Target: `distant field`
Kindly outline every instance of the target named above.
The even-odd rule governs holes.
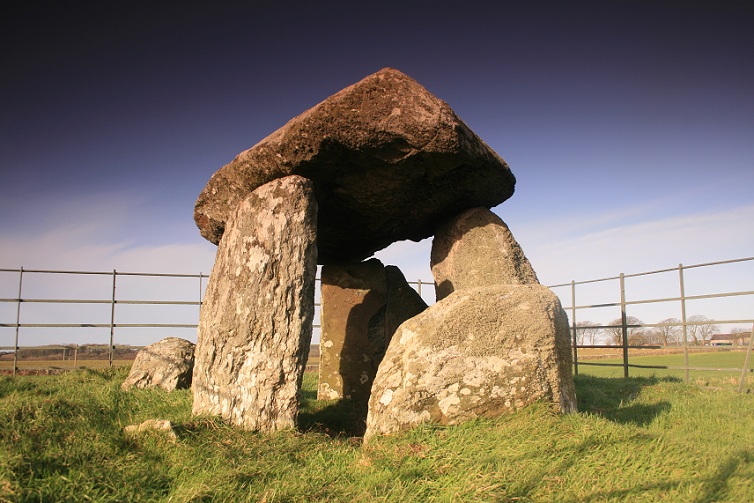
[[[96,369],[107,368],[110,362],[106,359],[85,359],[74,361],[75,360],[27,359],[18,359],[18,370],[50,370],[82,368]],[[319,356],[309,357],[306,367],[308,371],[315,371],[318,369],[320,360]],[[133,363],[134,359],[113,359],[113,367],[130,367]],[[0,372],[5,371],[12,371],[13,367],[13,359],[9,360],[0,360]]]
[[[735,379],[740,378],[740,370],[743,366],[746,351],[717,351],[719,352],[689,353],[689,367],[707,367],[715,370],[689,370],[690,377],[695,380],[712,378],[729,379]],[[622,358],[613,357],[585,360],[579,359],[579,373],[602,377],[623,377]],[[646,355],[629,356],[629,364],[651,367],[684,367],[684,357],[682,353],[652,356]],[[629,375],[633,377],[645,377],[652,376],[685,378],[685,370],[681,369],[649,368],[629,367]],[[750,363],[749,380],[753,382],[754,378]],[[607,364],[616,366],[605,366]]]
[[[716,370],[690,370],[690,377],[694,379],[714,379],[737,380],[740,376],[740,370],[734,371],[720,369],[741,369],[744,363],[745,351],[740,350],[734,351],[728,350],[709,352],[700,352],[694,349],[689,355],[689,367],[710,367]],[[579,373],[601,377],[623,377],[622,352],[621,348],[607,349],[585,349],[579,351]],[[80,359],[76,361],[72,359],[19,359],[18,366],[19,370],[64,370],[76,368],[86,368],[95,369],[109,367],[108,359]],[[684,367],[684,354],[677,349],[671,349],[672,354],[648,354],[654,350],[635,350],[629,357],[629,364],[653,367]],[[629,375],[633,377],[647,377],[652,376],[685,378],[685,371],[681,369],[645,368],[629,367]],[[320,363],[320,355],[313,351],[306,365],[307,371],[317,371]],[[133,364],[133,359],[113,359],[113,367],[127,367]],[[3,359],[0,362],[0,372],[12,371],[13,360]],[[754,372],[749,369],[750,379],[754,381]],[[667,353],[668,349],[653,352]]]
[[[68,347],[63,351],[61,346],[37,346],[20,349],[18,359],[18,370],[51,370],[81,368],[105,368],[109,366],[107,350],[98,354],[86,354],[78,353],[78,357],[74,358],[74,351]],[[132,365],[137,352],[142,347],[136,346],[120,346],[113,356],[113,366],[124,367]],[[308,371],[317,370],[320,362],[320,351],[319,344],[311,344],[309,356],[306,367]],[[5,351],[0,354],[0,372],[13,370],[13,352]],[[124,352],[124,347],[129,349]],[[41,354],[42,350],[47,354]]]
[[[110,362],[106,359],[96,359],[78,360],[74,366],[74,360],[29,360],[21,359],[18,362],[18,370],[48,370],[83,368],[96,369],[107,368]],[[13,360],[4,360],[0,362],[0,371],[12,371],[13,367]],[[127,360],[113,360],[113,367],[121,367],[130,366],[134,363],[132,358]]]

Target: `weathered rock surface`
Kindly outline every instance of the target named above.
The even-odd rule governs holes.
[[[191,387],[194,358],[194,344],[184,339],[173,337],[169,337],[141,349],[137,354],[128,376],[121,386],[124,391],[133,388],[159,388],[169,391]]]
[[[232,423],[251,430],[269,431],[294,427],[298,410],[298,395],[311,339],[314,310],[314,289],[316,270],[316,220],[317,208],[310,181],[297,176],[290,176],[269,183],[252,192],[238,205],[234,215],[228,220],[225,233],[219,245],[216,260],[207,288],[200,318],[193,383],[193,413],[218,415]]]
[[[436,223],[471,207],[493,207],[513,195],[515,180],[506,163],[461,121],[446,103],[437,98],[411,78],[396,70],[384,69],[341,91],[297,117],[216,172],[197,199],[194,216],[202,235],[211,242],[218,243],[236,206],[254,189],[276,178],[297,174],[312,180],[319,207],[318,226],[319,262],[323,264],[341,260],[358,261],[398,240],[420,240],[432,235]]]
[[[128,436],[135,436],[140,433],[144,433],[150,431],[154,431],[162,434],[171,441],[175,442],[177,438],[172,422],[168,420],[163,420],[151,419],[138,424],[129,425],[124,428],[124,433]]]
[[[503,220],[487,208],[472,208],[438,226],[432,244],[430,265],[435,282],[436,297],[438,301],[458,290],[483,286],[514,284],[539,284],[537,276],[526,256]]]
[[[575,390],[572,379],[569,327],[567,317],[555,295],[542,285],[510,285],[482,287],[457,291],[401,325],[395,333],[375,379],[369,404],[365,441],[376,435],[393,433],[426,422],[455,424],[477,417],[491,417],[514,411],[538,400],[550,402],[561,412],[576,411]]]
[[[366,404],[376,372],[394,332],[402,322],[426,309],[426,304],[419,295],[406,281],[399,269],[394,266],[384,266],[377,258],[360,263],[342,263],[323,266],[321,276],[321,323],[322,327],[320,345],[321,353],[318,398],[327,400],[345,398]]]

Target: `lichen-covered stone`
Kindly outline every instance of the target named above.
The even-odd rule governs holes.
[[[458,290],[483,286],[514,284],[539,284],[537,276],[526,256],[503,220],[487,208],[472,208],[439,225],[432,242],[430,265],[435,282],[436,297],[438,301]]]
[[[228,221],[208,284],[200,316],[193,383],[193,414],[217,415],[246,429],[268,431],[295,427],[298,408],[298,395],[311,340],[314,309],[314,288],[316,272],[316,220],[317,208],[310,181],[296,175],[273,181],[252,192],[238,205],[234,214]]]
[[[327,400],[345,398],[366,404],[376,372],[394,332],[402,322],[424,310],[427,306],[415,290],[411,288],[398,268],[394,266],[385,267],[377,258],[360,263],[342,263],[323,266],[321,276],[321,323],[322,327],[320,345],[321,354],[318,393],[318,398]]]
[[[133,388],[143,389],[148,388],[159,388],[169,392],[178,389],[186,389],[191,387],[194,362],[194,344],[182,338],[169,337],[142,348],[137,354],[128,376],[121,386],[124,391]]]
[[[548,289],[540,285],[506,285],[459,290],[402,324],[394,335],[375,379],[369,404],[365,441],[376,435],[389,434],[426,422],[455,424],[477,417],[492,417],[517,410],[535,401],[550,402],[560,412],[576,411],[575,390],[572,379],[570,343],[568,319],[557,297]]]
[[[151,431],[157,432],[163,435],[170,441],[175,442],[177,438],[172,422],[168,420],[149,419],[139,424],[134,424],[124,427],[124,432],[126,436],[134,437],[141,433],[145,433]]]
[[[298,116],[214,173],[196,201],[194,217],[202,235],[211,242],[218,243],[236,206],[252,190],[276,178],[297,174],[312,180],[319,207],[318,228],[319,263],[324,264],[341,261],[360,261],[396,241],[408,239],[417,241],[431,236],[437,223],[470,207],[498,205],[514,193],[515,179],[506,163],[460,120],[450,107],[408,76],[394,69],[386,68],[346,88]]]

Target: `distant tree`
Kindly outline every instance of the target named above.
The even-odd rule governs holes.
[[[739,345],[743,345],[747,343],[752,334],[751,330],[748,330],[740,327],[737,327],[731,330],[732,335],[736,336],[735,344]]]
[[[659,340],[657,342],[665,346],[675,343],[677,344],[679,340],[679,336],[682,323],[678,318],[668,318],[659,322],[662,326],[656,328],[655,332],[657,335]]]
[[[576,324],[577,341],[579,345],[587,344],[590,345],[594,345],[597,336],[602,330],[598,328],[599,324],[591,321],[583,321]]]
[[[661,331],[657,328],[652,329],[647,329],[645,332],[645,339],[647,344],[654,345],[659,345],[663,344],[663,340]]]
[[[644,344],[646,340],[645,331],[642,327],[631,327],[631,325],[640,325],[644,323],[637,318],[632,316],[628,316],[626,322],[629,327],[627,329],[628,341],[629,345],[635,345]],[[608,323],[609,327],[604,329],[612,345],[622,345],[623,338],[622,319],[618,318]]]
[[[711,336],[718,331],[718,328],[713,321],[703,315],[698,314],[690,316],[687,320],[687,334],[691,336],[694,345],[702,344],[700,345],[705,345]]]
[[[634,331],[628,330],[628,344],[631,346],[636,346],[647,345],[651,344],[651,332],[647,330],[638,330]]]

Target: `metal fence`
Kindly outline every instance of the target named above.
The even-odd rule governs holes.
[[[89,345],[106,345],[107,365],[112,366],[118,343],[129,348],[139,348],[166,330],[187,329],[195,331],[208,275],[204,274],[178,274],[123,272],[115,270],[106,272],[88,271],[21,269],[0,269],[0,352],[13,351],[13,376],[18,369],[19,351],[40,348],[40,343],[34,345],[31,330],[45,330],[45,335],[35,340],[45,342],[41,347],[59,354],[65,359],[67,351],[75,367],[79,354],[79,344],[60,345],[62,333],[65,329],[107,331],[89,338]],[[87,306],[86,310],[78,315],[86,321],[70,322],[59,321],[66,313],[30,312],[29,307],[42,305],[67,306],[70,311],[75,306]],[[123,307],[154,306],[161,310],[157,318],[171,317],[178,308],[194,307],[194,309],[177,313],[178,321],[147,322],[145,313],[125,313]],[[183,281],[181,285],[171,288],[149,289],[143,285],[139,288],[123,288],[124,280],[133,278]],[[151,329],[150,334],[139,339],[124,334],[129,329]],[[420,295],[428,293],[427,282],[417,280],[410,283]],[[97,284],[83,288],[78,284],[81,278],[99,277]],[[316,310],[314,328],[319,330],[319,288],[317,288]],[[88,296],[70,296],[84,290]],[[161,290],[163,298],[157,299],[156,290]],[[196,283],[193,287],[185,281]],[[191,339],[195,332],[185,338]],[[51,335],[50,329],[58,333]],[[29,284],[32,277],[35,284]],[[11,292],[11,282],[15,290]],[[54,284],[59,288],[49,288]],[[51,339],[58,343],[50,344]]]
[[[632,274],[620,274],[616,276],[560,284],[549,286],[555,290],[566,288],[570,290],[570,305],[564,305],[570,316],[574,365],[574,373],[578,374],[580,365],[611,366],[623,366],[623,377],[629,377],[629,368],[684,370],[687,382],[690,370],[741,372],[741,380],[743,384],[748,367],[749,358],[754,342],[754,334],[749,333],[747,354],[743,368],[692,367],[689,363],[689,351],[690,347],[689,340],[689,327],[707,325],[754,324],[754,319],[745,315],[754,315],[754,305],[742,305],[733,310],[739,317],[717,318],[698,321],[687,315],[689,303],[709,299],[729,299],[747,296],[754,300],[754,291],[749,289],[743,290],[727,290],[711,293],[687,294],[687,274],[693,270],[711,270],[733,264],[754,263],[754,257],[696,264],[687,266],[680,264],[676,267]],[[670,327],[679,325],[681,332],[681,338],[676,345],[682,347],[684,358],[684,366],[666,366],[631,364],[629,358],[629,349],[639,350],[662,349],[666,346],[644,344],[638,345],[630,345],[629,331],[633,329]],[[616,323],[591,325],[588,327],[595,329],[620,330],[620,345],[610,344],[578,344],[578,333],[585,328],[579,326],[580,312],[599,309],[620,308],[620,316]],[[677,290],[671,295],[660,297],[628,298],[626,285],[628,279],[649,278],[669,274],[674,275]],[[635,307],[660,304],[676,304],[681,317],[671,323],[664,322],[654,323],[630,323],[629,311]],[[617,300],[613,302],[603,302],[578,304],[579,289],[591,285],[603,285],[612,282],[617,295]],[[611,349],[620,348],[623,363],[617,364],[579,361],[579,349]],[[747,286],[754,282],[754,274],[737,274],[738,279]],[[667,291],[668,280],[663,288]]]
[[[13,366],[14,376],[18,366],[19,351],[29,345],[22,345],[21,329],[63,329],[67,328],[106,329],[110,332],[107,346],[108,364],[112,365],[115,342],[115,331],[119,328],[182,328],[195,329],[204,291],[205,281],[208,276],[204,274],[174,274],[156,273],[106,272],[22,269],[0,269],[0,274],[17,274],[17,295],[13,298],[0,298],[0,304],[15,304],[15,321],[0,319],[0,328],[14,328],[13,346],[1,345],[0,350],[12,350],[14,355]],[[195,300],[181,300],[169,299],[165,300],[119,297],[118,280],[129,277],[151,278],[188,279],[196,282]],[[102,289],[103,283],[98,284],[101,296],[84,298],[66,297],[68,298],[30,297],[26,295],[27,284],[31,276],[54,276],[82,277],[98,277],[106,279],[107,290]],[[87,316],[91,316],[91,306],[104,306],[109,312],[109,319],[88,320],[84,322],[75,323],[28,321],[23,320],[22,305],[83,305],[90,306]],[[179,306],[196,306],[195,316],[188,323],[128,322],[116,322],[116,306],[161,306],[165,308],[175,308]],[[69,348],[58,346],[64,353]],[[38,287],[43,293],[48,289]],[[9,312],[5,310],[3,314],[9,316]]]
[[[711,322],[718,325],[733,324],[753,324],[754,319],[746,317],[743,313],[751,314],[754,310],[746,306],[735,308],[738,316],[718,317],[702,322],[692,320],[687,314],[688,303],[708,299],[728,299],[754,296],[754,291],[747,289],[729,290],[691,294],[687,293],[686,276],[693,270],[713,270],[732,264],[754,263],[754,257],[676,267],[666,269],[559,284],[550,286],[559,296],[570,317],[573,340],[574,372],[578,374],[580,365],[619,365],[623,367],[623,376],[628,377],[630,368],[639,368],[685,370],[687,381],[691,370],[722,370],[747,372],[746,363],[742,369],[718,369],[690,366],[688,356],[690,344],[688,338],[689,327]],[[21,269],[0,269],[0,279],[4,275],[6,281],[0,281],[0,330],[12,330],[13,345],[9,345],[8,334],[0,333],[0,341],[0,350],[12,350],[14,375],[18,365],[19,350],[36,345],[27,343],[31,339],[20,329],[102,329],[107,331],[107,349],[108,363],[112,366],[117,330],[119,340],[133,343],[135,339],[119,334],[123,329],[195,329],[208,276],[204,274],[168,274],[152,273],[39,270]],[[674,304],[680,310],[679,321],[683,336],[677,345],[683,349],[684,367],[653,366],[632,364],[629,359],[629,349],[661,349],[656,345],[630,345],[629,332],[634,329],[667,327],[669,323],[629,323],[629,311],[645,305]],[[591,325],[596,329],[620,329],[620,344],[578,344],[579,320],[584,319],[583,313],[592,310],[603,310],[619,308],[618,323]],[[28,290],[56,293],[44,286],[27,284],[30,278],[48,278],[53,275],[78,278],[97,277],[101,280],[95,289],[99,294],[79,297],[69,295],[41,296],[37,293],[28,294]],[[83,315],[89,318],[84,322],[69,323],[48,320],[57,313],[47,313],[44,321],[35,320],[33,314],[24,312],[30,305],[89,306]],[[651,285],[638,291],[667,291],[667,274],[675,276],[675,291],[660,297],[633,298],[627,295],[626,281],[666,275],[662,284]],[[123,282],[129,278],[166,279],[183,282],[179,289],[162,293],[162,298],[158,299],[157,289],[151,289],[146,299],[134,294],[144,295],[144,289],[123,288]],[[164,310],[191,309],[182,313],[180,322],[144,321],[143,315],[121,312],[127,306],[156,306]],[[579,349],[620,349],[622,360],[621,364],[580,361]],[[737,274],[734,282],[750,285],[754,275]],[[434,286],[432,282],[418,280],[410,283],[421,295],[423,286]],[[92,306],[100,306],[108,311],[99,313],[99,319],[90,319]],[[597,294],[598,302],[589,302],[596,294],[583,291],[597,285],[604,287]],[[9,286],[15,277],[17,289],[10,293]],[[77,293],[75,288],[67,288],[65,294]],[[56,280],[43,280],[41,285],[48,285]],[[616,299],[610,303],[604,300],[614,295]],[[67,347],[58,346],[64,353]],[[570,296],[570,303],[562,300]],[[317,314],[315,328],[319,327]]]

